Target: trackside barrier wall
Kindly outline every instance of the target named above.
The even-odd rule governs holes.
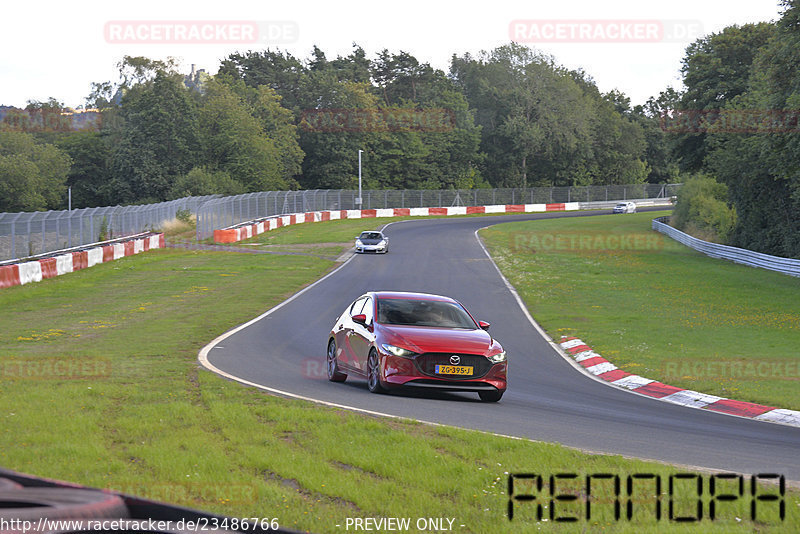
[[[164,248],[165,244],[164,234],[153,234],[133,238],[119,242],[107,244],[103,244],[83,250],[73,251],[65,251],[60,255],[57,251],[53,256],[10,264],[0,265],[0,289],[39,281],[90,267],[100,263],[112,261],[125,256],[129,256],[153,249]]]
[[[0,260],[12,260],[91,244],[108,239],[130,237],[139,234],[163,229],[164,223],[176,218],[180,211],[196,213],[203,204],[220,195],[209,195],[183,198],[171,201],[142,205],[87,208],[57,211],[10,213],[0,213]]]
[[[652,229],[662,233],[683,244],[713,258],[723,259],[750,266],[774,271],[793,276],[800,277],[800,260],[769,255],[735,247],[703,241],[678,230],[667,224],[669,217],[660,217],[652,220]]]
[[[212,237],[215,230],[283,214],[366,209],[410,209],[415,216],[421,208],[449,206],[457,208],[511,205],[571,203],[613,203],[619,200],[644,199],[665,199],[675,195],[681,184],[633,184],[625,185],[585,186],[444,190],[363,190],[360,198],[357,190],[265,191],[225,197],[217,195],[187,197],[171,201],[144,205],[100,207],[41,212],[0,213],[0,261],[17,259],[86,245],[112,238],[131,237],[138,233],[162,230],[165,222],[175,219],[181,211],[196,215],[198,241]]]
[[[306,222],[318,222],[339,219],[352,219],[386,217],[442,215],[448,216],[455,215],[501,213],[516,213],[566,211],[580,210],[580,202],[566,203],[506,205],[470,206],[404,208],[324,211],[301,213],[272,217],[256,221],[249,221],[241,225],[214,231],[214,241],[220,243],[230,243],[237,242],[276,228]]]
[[[414,216],[445,216],[475,214],[545,212],[560,211],[569,211],[585,209],[603,209],[613,207],[617,201],[600,201],[596,202],[578,202],[556,203],[490,205],[482,206],[465,206],[375,209],[356,210],[319,211],[270,217],[263,219],[250,221],[212,232],[216,243],[231,243],[240,241],[279,227],[306,222],[318,222],[339,219]],[[660,198],[658,199],[639,199],[633,201],[639,206],[672,206],[670,198]]]
[[[215,230],[232,227],[284,214],[301,213],[354,211],[378,209],[410,209],[412,215],[418,214],[419,209],[448,207],[459,208],[490,206],[571,203],[608,203],[609,207],[621,200],[648,199],[668,199],[676,194],[682,184],[634,184],[625,185],[513,188],[482,189],[416,190],[363,190],[360,196],[358,190],[321,190],[257,192],[208,200],[198,208],[196,239],[200,241],[212,237]]]

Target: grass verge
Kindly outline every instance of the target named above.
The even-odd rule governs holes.
[[[516,492],[536,492],[544,507],[539,521],[534,503],[517,502],[514,522],[508,520],[508,473],[575,474],[615,473],[623,479],[623,519],[614,519],[613,488],[595,480],[592,519],[586,521],[584,485],[564,480],[557,490],[579,497],[576,503],[558,503],[558,514],[578,516],[580,529],[614,532],[662,532],[797,531],[800,527],[800,498],[795,492],[786,496],[787,519],[780,521],[775,504],[759,507],[759,521],[750,522],[750,497],[744,497],[718,511],[718,518],[692,527],[667,520],[667,478],[683,469],[614,456],[592,455],[559,446],[397,420],[385,420],[275,397],[222,379],[197,367],[197,350],[215,336],[274,305],[330,269],[334,262],[306,256],[259,255],[170,249],[129,257],[66,276],[0,291],[0,465],[21,471],[121,491],[236,516],[277,518],[281,526],[316,532],[346,532],[347,518],[410,517],[413,532],[424,518],[453,518],[452,530],[463,532],[575,531],[576,525],[550,521],[549,494],[518,482]],[[649,472],[662,478],[662,520],[655,520],[653,489],[643,484],[634,495],[634,520],[625,520],[625,477]],[[692,480],[675,497],[676,514],[689,515],[696,507]]]
[[[564,335],[576,335],[623,370],[673,385],[710,394],[785,408],[800,409],[800,361],[796,352],[800,341],[800,283],[793,277],[710,258],[649,229],[652,219],[667,212],[651,212],[623,216],[617,215],[505,224],[484,230],[481,234],[499,267],[520,294],[534,317],[555,340]]]

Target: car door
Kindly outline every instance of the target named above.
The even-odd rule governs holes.
[[[374,305],[373,300],[367,296],[362,309],[356,313],[366,315],[366,320],[364,324],[352,322],[352,333],[350,337],[350,345],[353,351],[354,363],[362,372],[366,372],[368,355],[374,339],[374,329],[373,325],[374,309]]]
[[[360,314],[367,300],[367,296],[362,296],[352,303],[343,314],[340,320],[340,329],[337,338],[337,344],[340,348],[339,360],[344,365],[342,366],[360,370],[358,359],[352,343],[355,338],[354,333],[354,328],[358,325],[352,320],[352,316]]]

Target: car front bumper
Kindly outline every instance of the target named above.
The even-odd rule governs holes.
[[[491,364],[487,372],[478,378],[473,378],[457,376],[434,376],[429,373],[422,372],[412,359],[399,357],[389,354],[382,354],[383,364],[381,368],[381,379],[388,387],[414,387],[455,391],[470,391],[474,392],[496,390],[505,391],[507,386],[507,361]]]
[[[384,253],[387,251],[387,247],[384,245],[379,246],[377,245],[356,245],[354,250],[358,253]]]

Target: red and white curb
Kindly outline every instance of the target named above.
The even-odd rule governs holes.
[[[800,411],[783,409],[747,402],[729,399],[672,386],[634,374],[625,372],[595,352],[579,338],[565,337],[558,344],[588,373],[608,382],[613,385],[633,391],[640,394],[676,404],[759,420],[796,426],[800,426]]]
[[[70,252],[36,260],[0,266],[0,289],[18,285],[22,285],[88,268],[100,263],[104,263],[150,250],[165,247],[165,239],[163,233],[132,239],[94,247],[78,251]]]
[[[384,217],[423,216],[449,216],[475,214],[551,212],[560,211],[574,211],[580,209],[580,203],[576,202],[568,203],[470,206],[407,208],[319,211],[270,217],[254,222],[218,230],[214,230],[214,241],[218,243],[231,243],[240,241],[280,227],[307,222],[320,222],[341,219],[352,219]]]

